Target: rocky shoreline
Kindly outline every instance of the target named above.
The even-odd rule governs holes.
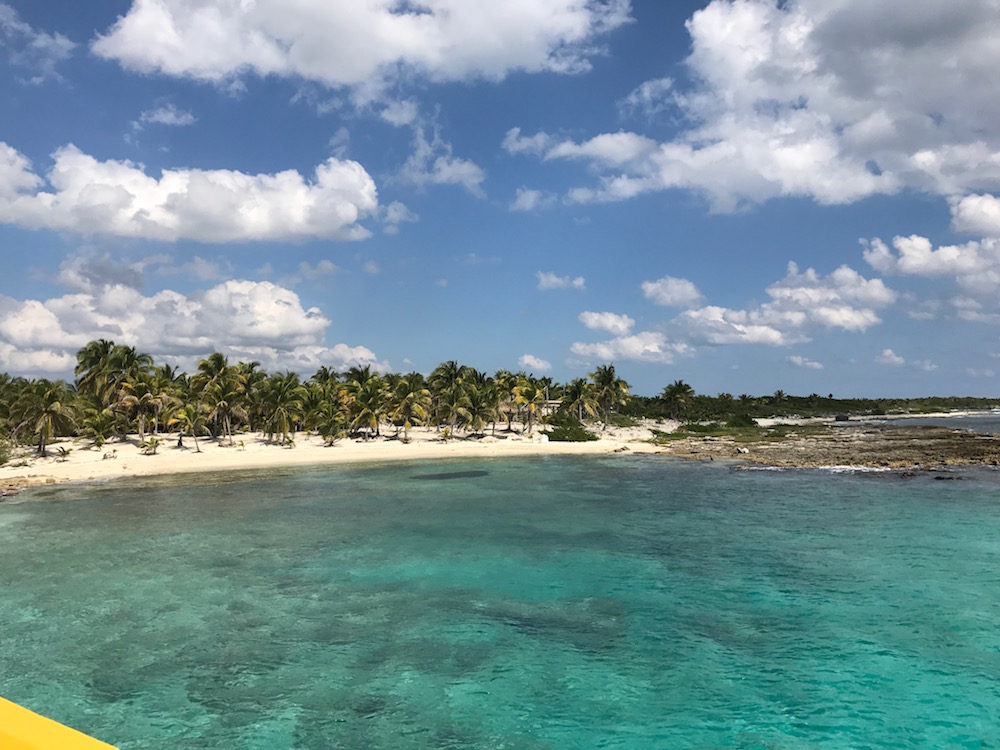
[[[704,437],[688,437],[671,441],[664,446],[664,451],[677,457],[697,460],[736,459],[755,465],[783,468],[815,468],[839,466],[909,470],[930,470],[952,467],[981,465],[1000,466],[1000,436],[978,434],[946,427],[881,425],[860,425],[812,425],[799,431],[793,430],[777,435]]]

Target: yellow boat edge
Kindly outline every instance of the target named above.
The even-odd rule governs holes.
[[[0,697],[0,747],[4,750],[117,750],[112,746]]]

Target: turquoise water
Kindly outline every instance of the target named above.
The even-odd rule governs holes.
[[[1000,481],[996,472],[970,472],[960,481],[869,475],[750,471],[637,457],[376,466],[258,476],[241,481],[139,482],[59,489],[0,510],[0,694],[127,749],[256,748],[1000,748]]]

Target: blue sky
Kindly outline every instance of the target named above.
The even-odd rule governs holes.
[[[0,370],[27,376],[68,377],[78,348],[92,338],[111,338],[187,368],[211,351],[309,375],[321,365],[426,372],[448,358],[485,370],[520,369],[566,381],[611,361],[638,393],[652,395],[679,377],[701,392],[867,395],[995,395],[1000,363],[1000,43],[998,0],[714,0],[708,3],[649,0],[368,0],[287,3],[283,0],[0,0]]]

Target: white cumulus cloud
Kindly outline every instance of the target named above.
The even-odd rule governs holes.
[[[400,223],[411,223],[418,222],[420,217],[401,202],[397,201],[392,201],[385,209],[382,216],[384,227],[384,231],[389,234],[398,234]]]
[[[665,276],[655,281],[645,281],[641,285],[644,296],[659,305],[685,308],[694,306],[702,302],[703,296],[694,284],[687,279]]]
[[[144,124],[151,123],[169,126],[175,126],[180,127],[192,125],[197,121],[192,113],[177,109],[174,105],[170,104],[158,108],[142,112],[138,121]]]
[[[881,322],[877,311],[895,302],[898,295],[879,279],[866,279],[849,267],[843,265],[824,278],[811,268],[801,272],[795,263],[790,263],[785,278],[766,288],[771,301],[747,310],[735,310],[712,305],[683,311],[673,322],[693,341],[702,341],[712,344],[763,344],[779,346],[808,341],[810,328],[838,328],[843,330],[861,332]]]
[[[530,189],[522,187],[516,190],[515,197],[510,206],[510,210],[528,212],[551,206],[556,200],[555,196],[540,190]]]
[[[543,132],[523,137],[517,127],[508,133],[507,151],[553,159],[584,159],[598,174],[597,182],[567,191],[570,202],[624,200],[643,193],[683,187],[706,195],[715,211],[730,211],[781,196],[804,196],[823,204],[844,204],[877,194],[891,194],[910,188],[951,198],[1000,186],[1000,99],[995,94],[992,72],[1000,67],[1000,20],[996,0],[940,0],[872,2],[868,0],[712,0],[687,21],[692,51],[686,62],[693,84],[684,87],[661,77],[638,86],[623,104],[627,110],[668,110],[675,119],[689,126],[672,140],[658,141],[636,132],[601,133],[579,141],[565,141]]]
[[[694,302],[703,303],[703,297],[689,281],[668,277],[642,285],[646,296],[655,301],[660,299],[685,308],[674,317],[655,326],[656,330],[633,332],[635,321],[625,314],[585,311],[578,319],[590,329],[612,333],[613,339],[597,342],[574,342],[570,350],[579,357],[604,360],[619,359],[654,362],[672,362],[676,356],[689,356],[702,346],[752,345],[765,346],[786,346],[808,342],[816,329],[836,329],[860,333],[881,322],[878,311],[895,303],[898,295],[879,279],[868,279],[844,265],[825,276],[811,268],[801,271],[795,263],[789,263],[785,277],[766,288],[770,301],[745,309],[733,309],[717,305],[685,306]],[[822,370],[823,364],[798,355],[790,355],[787,360],[798,367]]]
[[[792,355],[788,357],[788,361],[798,367],[818,370],[823,369],[823,365],[816,361],[797,355]]]
[[[687,353],[690,349],[686,345],[669,342],[664,333],[653,331],[642,331],[634,334],[616,337],[607,341],[595,342],[576,342],[571,345],[571,352],[575,355],[594,361],[606,362],[623,361],[633,361],[659,363],[672,363],[676,356]]]
[[[618,336],[622,336],[628,333],[635,325],[635,321],[627,315],[608,312],[596,312],[586,311],[579,314],[579,319],[588,329],[603,331]]]
[[[561,277],[551,272],[542,272],[536,272],[539,290],[570,289],[582,290],[585,289],[585,278],[580,276],[572,277],[567,276]]]
[[[508,130],[502,143],[504,150],[511,154],[531,154],[540,156],[545,154],[552,144],[554,138],[544,133],[539,133],[533,136],[522,136],[520,128],[516,127]]]
[[[197,358],[216,350],[238,359],[259,360],[268,368],[289,368],[302,372],[323,364],[341,367],[351,364],[370,364],[384,371],[389,367],[365,347],[340,344],[330,347],[324,341],[331,321],[318,307],[304,308],[297,293],[270,282],[230,280],[189,296],[165,289],[147,297],[135,288],[111,283],[90,290],[42,300],[0,298],[0,365],[12,372],[35,372],[68,375],[76,351],[92,339],[103,338],[129,344],[162,360],[181,361],[190,366]]]
[[[795,329],[804,323],[806,319],[797,317],[782,322],[790,323],[790,332],[782,330],[767,321],[773,316],[763,314],[759,311],[734,310],[712,305],[685,311],[673,322],[682,329],[687,337],[696,342],[718,345],[735,344],[759,344],[777,346],[806,340],[805,335]]]
[[[953,202],[952,207],[952,225],[958,231],[995,238],[1000,238],[1000,199],[992,195],[986,194],[966,196]]]
[[[894,366],[901,366],[905,364],[905,359],[897,354],[890,348],[884,348],[876,358],[876,362],[883,365]]]
[[[6,3],[0,3],[0,51],[5,52],[8,60],[13,66],[26,70],[28,77],[23,82],[33,84],[40,84],[51,78],[59,79],[56,67],[71,56],[76,44],[60,33],[51,34],[36,30],[22,20],[14,9]]]
[[[674,85],[673,79],[665,77],[646,81],[641,84],[619,103],[619,107],[623,115],[642,114],[647,117],[652,117],[674,105],[668,95],[672,93]]]
[[[246,174],[238,171],[187,169],[163,170],[158,178],[147,174],[143,167],[130,161],[99,160],[70,145],[57,149],[45,181],[33,172],[27,158],[8,145],[0,141],[0,222],[25,228],[75,232],[86,235],[106,235],[167,241],[188,240],[219,243],[261,240],[295,240],[317,238],[344,240],[364,238],[370,234],[358,221],[378,210],[375,182],[358,162],[330,158],[318,166],[310,180],[293,170],[270,174]]]
[[[244,74],[301,78],[330,87],[351,87],[360,97],[375,95],[393,83],[419,76],[434,81],[501,80],[513,71],[570,73],[588,70],[599,36],[630,21],[628,0],[509,0],[503,3],[478,3],[449,0],[423,0],[419,3],[342,0],[290,5],[282,0],[135,0],[115,24],[92,43],[93,52],[131,69],[222,83]]]
[[[1000,288],[1000,239],[988,237],[959,245],[941,246],[935,249],[929,239],[918,235],[912,235],[907,237],[899,236],[892,239],[892,250],[880,239],[864,241],[864,258],[874,269],[882,273],[933,278],[952,278],[965,293],[975,296],[993,297]]]
[[[401,182],[421,187],[432,185],[457,185],[477,196],[483,196],[482,183],[486,178],[486,172],[473,161],[454,156],[451,144],[443,140],[435,127],[432,138],[428,141],[423,126],[414,126],[414,150],[399,172],[396,178]]]
[[[546,372],[551,370],[551,363],[546,360],[542,359],[530,354],[524,354],[518,360],[519,366],[530,371]]]

